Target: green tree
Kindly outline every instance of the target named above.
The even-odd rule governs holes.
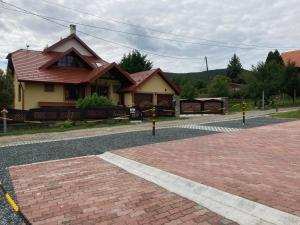
[[[187,82],[182,86],[181,97],[187,99],[192,99],[197,97],[198,93],[197,89],[195,87],[191,82]]]
[[[251,72],[243,74],[242,79],[246,82],[242,87],[241,92],[243,96],[249,97],[255,100],[255,106],[259,98],[260,100],[264,94],[264,99],[267,103],[271,96],[278,93],[281,88],[280,78],[283,72],[283,68],[275,61],[271,61],[270,63],[266,63],[260,62],[257,66],[253,66]]]
[[[227,97],[230,93],[229,89],[229,85],[230,79],[229,81],[228,77],[221,75],[217,75],[208,85],[208,92],[209,96],[214,97]]]
[[[127,54],[123,55],[123,56],[119,64],[123,69],[130,73],[134,73],[138,72],[145,71],[152,69],[153,63],[149,60],[147,59],[147,55],[145,55],[141,54],[138,50],[134,50]]]
[[[283,92],[287,94],[291,97],[293,98],[293,104],[295,104],[295,100],[297,91],[299,91],[300,87],[300,75],[295,63],[293,62],[289,62],[285,67],[283,72],[282,75],[281,81]]]
[[[3,70],[0,69],[0,109],[2,109],[4,107],[10,107],[13,105],[14,95],[14,89],[12,75],[11,77],[10,73],[5,74]]]
[[[267,64],[273,62],[274,62],[280,65],[280,66],[284,66],[284,63],[282,58],[278,50],[276,49],[273,53],[271,50],[268,54],[267,59],[266,57],[266,61],[265,63]]]
[[[232,58],[230,60],[226,70],[226,75],[230,78],[232,82],[236,82],[240,83],[239,75],[243,70],[242,65],[239,58],[235,53]]]

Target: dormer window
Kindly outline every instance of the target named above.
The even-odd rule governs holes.
[[[96,62],[96,66],[99,67],[103,66],[102,65],[102,63],[100,62]]]
[[[89,68],[89,67],[86,62],[85,62],[77,56],[74,54],[69,54],[62,58],[57,61],[54,65],[60,67],[65,67],[82,68]]]

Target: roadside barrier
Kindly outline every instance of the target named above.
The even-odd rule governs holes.
[[[153,106],[152,108],[142,111],[141,112],[142,121],[143,119],[143,114],[147,112],[151,112],[152,122],[152,136],[155,136],[156,132],[156,123],[157,111],[158,111],[156,106]],[[170,112],[175,113],[175,110],[166,109],[162,109],[161,111],[166,112]]]
[[[246,123],[245,118],[246,104],[243,100],[242,106],[242,110],[243,120],[242,118],[243,122],[243,125],[245,125],[245,121]]]
[[[155,136],[155,132],[156,120],[156,109],[154,106],[152,109],[152,136]]]
[[[3,194],[8,204],[11,206],[15,213],[19,215],[22,220],[23,220],[26,225],[32,225],[31,223],[22,212],[20,209],[20,208],[11,197],[7,192],[3,186],[1,182],[0,183],[0,190]]]

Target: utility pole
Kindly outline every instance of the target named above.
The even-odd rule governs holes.
[[[207,57],[205,56],[206,67],[206,71],[208,72],[208,66]],[[209,81],[209,75],[207,72],[207,80]]]

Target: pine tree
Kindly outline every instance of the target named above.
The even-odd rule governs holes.
[[[138,72],[145,71],[152,69],[153,63],[149,60],[147,59],[147,55],[145,55],[141,54],[138,50],[133,50],[133,51],[128,54],[129,55],[124,55],[119,64],[124,70],[130,73],[134,73]]]
[[[267,59],[266,57],[266,61],[265,63],[267,64],[272,62],[276,62],[278,65],[283,66],[284,64],[283,60],[278,50],[276,49],[273,53],[271,50],[268,54]]]
[[[230,78],[232,82],[240,82],[239,75],[243,70],[242,65],[239,58],[235,53],[229,62],[228,67],[227,65],[226,75]]]

